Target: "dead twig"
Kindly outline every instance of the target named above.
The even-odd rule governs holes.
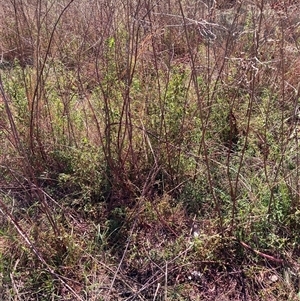
[[[270,255],[264,253],[255,249],[254,249],[250,246],[244,242],[242,241],[240,241],[240,243],[243,247],[252,251],[256,254],[266,259],[279,263],[283,263],[283,260]]]

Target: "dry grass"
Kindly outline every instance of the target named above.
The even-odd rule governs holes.
[[[166,1],[159,3],[152,1],[113,2],[104,0],[82,1],[17,1],[2,3],[0,13],[1,89],[0,112],[0,207],[1,211],[0,254],[0,297],[4,300],[299,300],[299,237],[299,155],[298,151],[299,95],[299,4],[294,1],[277,2],[269,1]],[[192,230],[197,228],[199,232],[195,237]]]

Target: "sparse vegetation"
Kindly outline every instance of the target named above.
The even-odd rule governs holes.
[[[300,191],[298,129],[299,125],[300,5],[297,1],[192,1],[184,0],[152,1],[65,0],[61,1],[28,1],[14,0],[1,4],[0,39],[1,60],[0,65],[0,144],[0,300],[165,300],[296,300],[300,298],[299,275],[299,195]]]

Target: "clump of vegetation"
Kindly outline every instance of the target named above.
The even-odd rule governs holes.
[[[197,1],[193,3],[183,0],[166,1],[162,3],[140,1],[127,3],[102,0],[84,1],[17,1],[2,4],[0,27],[1,52],[0,73],[0,137],[0,224],[0,295],[3,300],[276,300],[298,300],[300,295],[299,280],[299,154],[298,150],[299,96],[299,6],[296,1]]]

